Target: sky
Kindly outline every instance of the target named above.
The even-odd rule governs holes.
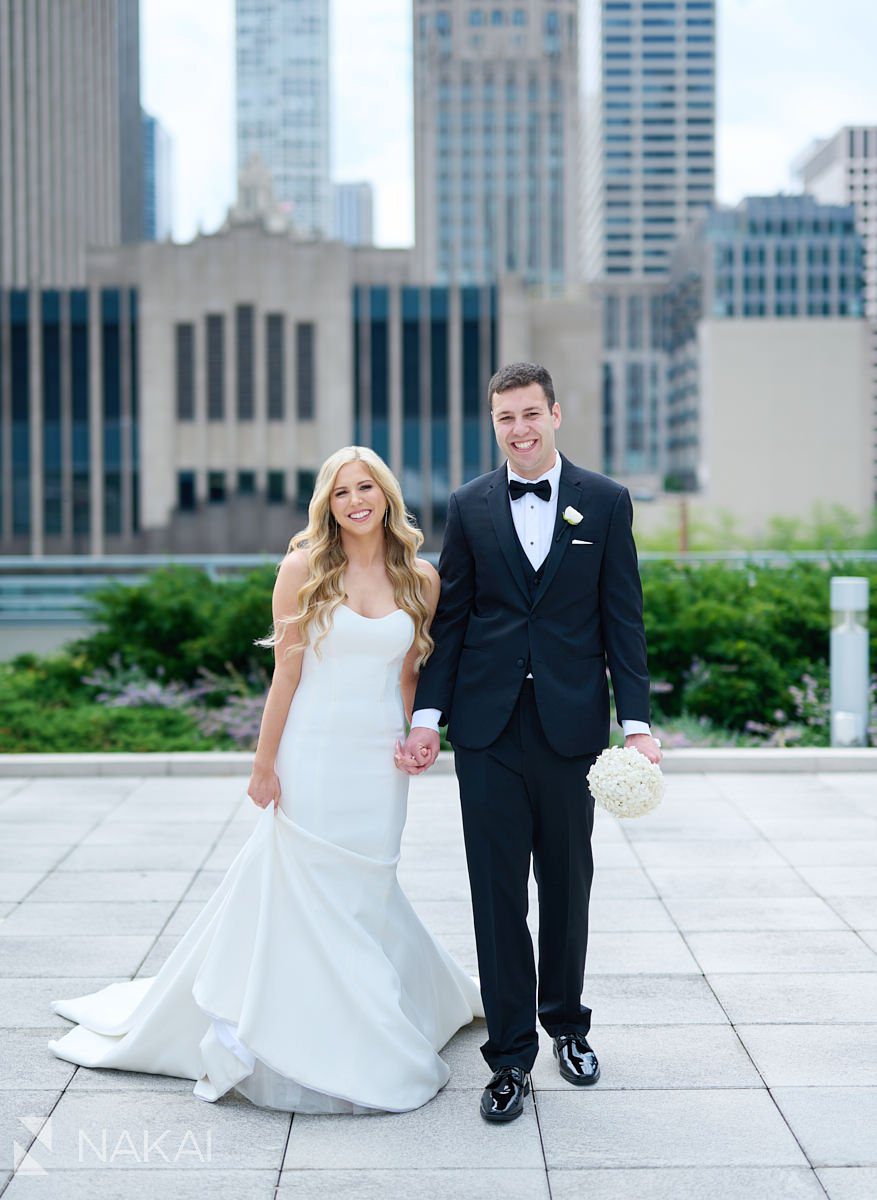
[[[873,50],[877,42],[877,2],[866,0],[719,0],[717,191],[721,202],[734,203],[744,196],[797,190],[789,168],[794,157],[816,138],[828,136],[843,124],[877,123],[877,74]],[[219,226],[235,194],[234,0],[141,0],[141,91],[144,107],[161,120],[173,137],[175,239],[188,241],[200,229],[208,233]],[[410,0],[332,0],[332,177],[339,181],[368,179],[376,188],[376,240],[380,246],[403,246],[414,240]]]

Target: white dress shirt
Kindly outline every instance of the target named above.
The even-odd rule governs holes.
[[[559,483],[562,466],[561,455],[556,454],[555,464],[536,480],[528,480],[512,471],[511,466],[507,464],[508,479],[527,483],[547,480],[551,486],[550,500],[545,501],[532,493],[527,493],[513,501],[509,498],[513,522],[519,541],[534,569],[538,570],[549,554],[556,525]],[[428,728],[438,731],[441,711],[433,709],[421,709],[413,713],[411,725]],[[650,725],[644,722],[632,720],[621,720],[625,736],[638,733],[650,733]]]

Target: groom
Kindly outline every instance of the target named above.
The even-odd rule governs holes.
[[[411,730],[396,763],[413,775],[430,767],[439,753],[439,724],[444,714],[455,751],[481,983],[488,1033],[482,1052],[493,1073],[481,1099],[481,1116],[490,1121],[509,1121],[520,1115],[538,1048],[535,1013],[552,1039],[561,1076],[574,1085],[594,1084],[600,1072],[588,1039],[591,1012],[581,1001],[587,943],[592,854],[593,803],[586,780],[588,770],[609,739],[608,665],[625,742],[658,763],[662,754],[649,729],[649,691],[641,591],[628,490],[609,478],[577,467],[557,452],[554,439],[562,417],[548,370],[536,364],[516,362],[499,370],[489,382],[488,399],[496,439],[508,463],[462,486],[451,496],[440,564],[441,596],[432,631],[436,648],[420,675]],[[539,895],[538,995],[532,945],[526,921],[531,856]]]

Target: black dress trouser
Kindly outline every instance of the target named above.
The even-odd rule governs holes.
[[[481,751],[454,746],[474,918],[480,980],[488,1031],[482,1054],[493,1071],[508,1064],[531,1070],[538,1050],[536,969],[527,921],[529,868],[532,855],[539,900],[538,1019],[549,1035],[589,1031],[591,1011],[581,1001],[588,933],[588,909],[593,870],[591,842],[594,807],[585,776],[597,755],[564,758],[548,745],[537,711],[532,680],[526,680],[508,725],[494,743]]]

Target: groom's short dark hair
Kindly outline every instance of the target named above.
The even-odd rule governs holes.
[[[545,395],[548,408],[551,409],[556,402],[553,381],[547,369],[539,364],[527,362],[515,362],[502,367],[491,377],[488,387],[488,406],[492,412],[493,396],[515,389],[526,387],[534,383],[539,384]]]

